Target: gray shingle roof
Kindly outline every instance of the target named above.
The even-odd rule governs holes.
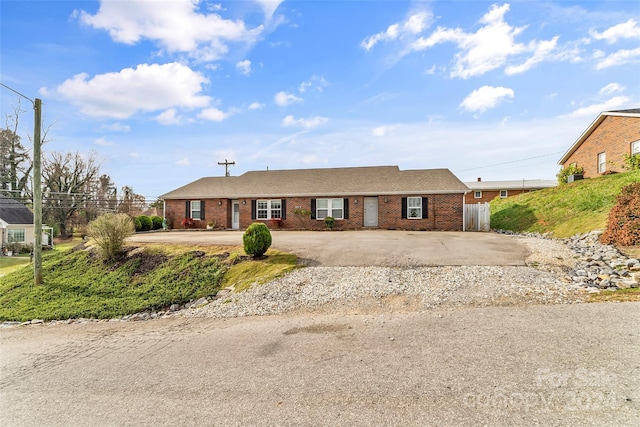
[[[29,209],[17,201],[9,197],[0,194],[0,219],[9,224],[33,224],[33,214]]]
[[[401,170],[396,166],[380,166],[378,167],[367,167],[250,171],[238,177],[211,177],[203,178],[160,196],[165,199],[214,198],[289,197],[306,197],[365,195],[464,193],[469,191],[468,187],[463,183],[448,169]]]
[[[505,190],[528,189],[537,189],[550,188],[554,187],[558,184],[556,180],[549,180],[538,179],[534,180],[519,180],[497,181],[464,182],[471,190]]]

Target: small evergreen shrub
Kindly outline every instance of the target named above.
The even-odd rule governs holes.
[[[129,215],[122,213],[115,214],[109,213],[99,217],[88,224],[88,235],[95,241],[102,258],[109,262],[116,259],[117,255],[121,253],[125,239],[135,233],[135,228],[134,221]]]
[[[140,225],[141,225],[140,231],[148,231],[152,229],[153,223],[150,217],[143,215],[141,215],[137,217],[140,221]]]
[[[613,244],[621,246],[627,246],[640,245],[640,183],[636,183],[623,187],[620,194],[617,198],[617,203],[611,210],[609,214],[607,226],[601,238],[602,243],[607,244]]]
[[[151,217],[152,223],[152,230],[156,230],[161,229],[163,225],[163,221],[162,217],[157,216],[153,216]]]
[[[328,216],[324,218],[325,225],[329,230],[333,230],[335,226],[335,219],[332,217]]]
[[[142,224],[139,217],[134,217],[136,218],[133,218],[135,230],[136,232],[141,231],[142,231]]]
[[[253,257],[259,257],[265,254],[272,242],[272,238],[269,229],[265,224],[256,222],[252,224],[248,227],[243,235],[243,243],[245,252]]]

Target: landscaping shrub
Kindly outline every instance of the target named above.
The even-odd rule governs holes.
[[[157,216],[153,216],[151,217],[152,223],[152,230],[156,230],[161,229],[163,225],[163,221],[162,217]]]
[[[147,216],[143,215],[141,215],[137,217],[140,221],[141,226],[139,231],[148,231],[152,229],[153,223],[151,218]]]
[[[332,217],[328,216],[324,218],[325,225],[329,230],[333,230],[335,226],[335,219]]]
[[[613,244],[621,246],[627,246],[640,245],[640,183],[635,183],[627,186],[623,187],[620,194],[617,198],[617,203],[611,210],[609,214],[607,226],[604,233],[601,237],[601,241],[606,244]]]
[[[269,229],[264,223],[252,223],[247,229],[243,235],[244,250],[249,255],[255,257],[259,257],[263,255],[271,245],[272,239]]]
[[[134,217],[136,218],[133,218],[135,230],[136,232],[138,231],[142,231],[142,224],[139,217]]]
[[[564,168],[557,174],[558,182],[561,184],[566,184],[568,181],[568,175],[577,175],[584,174],[584,168],[580,166],[575,165],[571,165],[565,168]]]
[[[118,214],[109,213],[99,217],[88,224],[88,235],[95,241],[101,255],[106,261],[113,261],[122,250],[126,238],[134,234],[135,230],[134,222],[130,216],[122,213]]]

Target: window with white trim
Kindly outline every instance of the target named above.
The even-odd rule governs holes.
[[[340,198],[334,199],[316,199],[316,219],[320,220],[324,220],[327,216],[331,216],[335,219],[344,219],[344,199]]]
[[[276,199],[272,200],[256,200],[256,219],[264,220],[277,219],[282,219],[282,203],[281,199]]]
[[[7,230],[7,242],[10,243],[21,243],[25,242],[26,238],[26,229],[22,228],[18,228],[14,229],[10,228],[8,229]]]
[[[482,198],[482,191],[475,191],[474,194],[474,198],[476,198],[477,199]]]
[[[407,219],[422,219],[422,197],[407,197]]]
[[[190,218],[191,218],[195,220],[199,220],[202,218],[201,215],[201,201],[199,200],[195,200],[190,202]]]
[[[508,197],[508,191],[506,190],[500,190],[500,198],[504,198]]]
[[[606,154],[607,153],[603,152],[597,155],[598,173],[602,173],[606,171]]]
[[[632,156],[640,154],[640,140],[631,143],[631,154]]]

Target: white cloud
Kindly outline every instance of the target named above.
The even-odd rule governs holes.
[[[514,92],[512,89],[503,87],[494,87],[485,85],[480,88],[473,91],[464,99],[460,105],[461,108],[467,111],[480,113],[493,108],[504,99],[514,97]]]
[[[616,83],[611,83],[607,85],[600,89],[599,94],[608,95],[615,93],[623,92],[625,88],[622,86]]]
[[[130,126],[122,124],[118,122],[112,124],[106,125],[102,125],[101,128],[106,129],[117,132],[130,132]]]
[[[226,113],[214,107],[203,110],[196,117],[210,121],[221,122],[228,118],[232,114]]]
[[[631,50],[625,49],[620,50],[601,59],[597,63],[595,68],[598,70],[615,66],[619,66],[624,65],[630,63],[635,63],[640,62],[640,48],[636,48]]]
[[[407,35],[415,35],[420,33],[431,24],[433,18],[432,14],[426,11],[418,11],[408,16],[407,19],[402,22],[390,25],[385,31],[366,37],[361,43],[361,47],[368,51],[372,49],[377,43],[382,42],[392,41]]]
[[[282,2],[284,0],[256,0],[258,4],[259,3],[263,10],[266,19],[268,20],[272,17],[276,10]]]
[[[111,146],[114,144],[110,141],[109,141],[104,137],[100,137],[94,141],[95,144],[101,146]]]
[[[408,51],[419,51],[431,48],[439,44],[449,42],[454,43],[459,50],[454,56],[454,65],[450,73],[450,77],[459,77],[464,79],[481,75],[498,68],[505,66],[510,58],[533,52],[533,56],[520,65],[510,66],[504,71],[510,75],[525,72],[538,63],[545,60],[564,57],[561,52],[556,53],[557,47],[557,37],[544,41],[531,40],[527,45],[516,42],[516,38],[528,27],[514,27],[508,24],[504,18],[510,7],[508,3],[501,6],[493,4],[489,10],[479,21],[482,26],[474,33],[468,33],[459,28],[448,28],[438,27],[429,37],[421,37],[412,43]]]
[[[620,39],[640,39],[640,27],[634,19],[630,19],[624,23],[618,24],[607,29],[602,32],[592,31],[591,30],[590,35],[593,39],[600,40],[605,40],[607,43],[612,44],[616,42]]]
[[[372,135],[376,137],[381,137],[385,136],[391,132],[395,127],[396,126],[378,126],[380,127],[375,127],[372,131]]]
[[[538,63],[548,59],[557,46],[558,36],[556,36],[549,40],[537,42],[532,42],[531,45],[534,51],[533,56],[528,59],[522,64],[515,66],[512,65],[505,68],[505,74],[510,75],[520,74],[527,71]]]
[[[330,84],[325,78],[324,76],[318,76],[314,74],[308,81],[305,81],[300,84],[298,89],[301,94],[312,88],[319,92],[323,91],[325,87],[329,86]]]
[[[78,74],[62,83],[54,90],[58,95],[79,106],[82,113],[92,116],[125,119],[137,113],[161,110],[174,107],[194,108],[205,107],[210,103],[210,97],[201,95],[203,85],[209,82],[204,76],[184,65],[175,62],[166,64],[140,64],[135,69],[127,68],[120,71],[97,75],[91,78],[86,73]],[[42,91],[49,92],[45,87]]]
[[[287,115],[283,120],[282,125],[289,127],[301,127],[306,129],[310,129],[324,124],[328,122],[328,118],[320,116],[312,116],[314,117],[296,119],[291,115]]]
[[[566,115],[566,117],[581,117],[583,116],[594,117],[598,116],[601,112],[606,111],[617,109],[626,105],[630,102],[630,98],[623,96],[616,96],[604,102],[583,107],[580,108]]]
[[[249,110],[258,110],[263,108],[264,106],[265,105],[261,103],[256,101],[254,102],[252,102],[248,107]]]
[[[154,1],[110,1],[102,0],[97,14],[93,15],[84,11],[77,11],[73,14],[85,25],[98,29],[106,30],[114,41],[131,45],[145,39],[155,42],[170,53],[187,52],[204,61],[217,60],[229,51],[229,43],[255,43],[264,30],[263,24],[249,30],[242,20],[223,19],[217,11],[207,14],[198,12],[199,0],[166,1],[161,3]],[[270,18],[278,2],[260,1],[259,4]]]
[[[276,94],[274,98],[275,102],[278,106],[286,106],[291,104],[294,103],[302,102],[303,100],[302,98],[298,97],[293,94],[282,91]]]
[[[184,116],[178,115],[175,113],[177,112],[175,108],[171,108],[163,112],[154,118],[159,123],[163,125],[178,125],[183,124],[185,120]]]
[[[244,60],[237,63],[236,64],[236,68],[244,75],[250,75],[252,70],[251,69],[251,61],[249,60]]]
[[[175,162],[176,165],[183,166],[189,166],[191,163],[189,158],[187,157],[180,159]]]

